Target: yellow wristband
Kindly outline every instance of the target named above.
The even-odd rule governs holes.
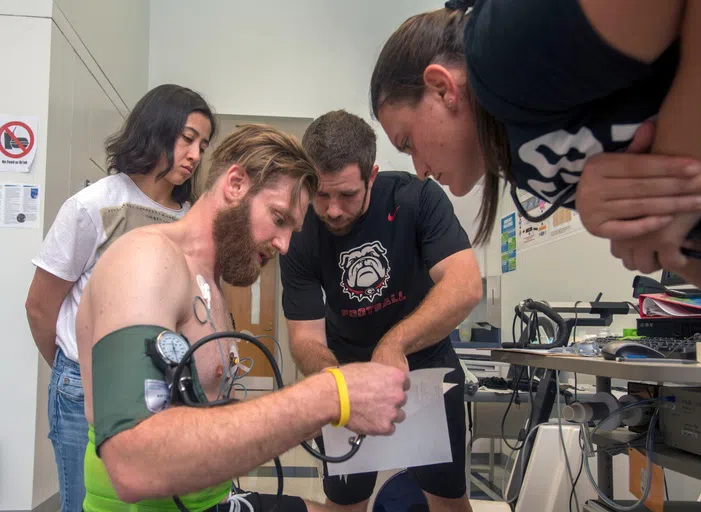
[[[340,369],[336,368],[327,368],[326,370],[334,376],[337,385],[340,407],[340,416],[337,423],[332,423],[332,426],[337,427],[345,427],[350,419],[350,401],[349,394],[345,378]]]

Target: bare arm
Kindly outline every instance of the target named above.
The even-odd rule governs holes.
[[[64,299],[74,284],[73,282],[64,280],[37,266],[26,300],[25,307],[32,336],[39,351],[48,364],[52,367],[56,349],[55,341],[56,333],[56,325],[60,308]]]
[[[103,444],[101,455],[121,500],[132,502],[147,498],[164,497],[196,491],[241,475],[291,448],[303,439],[309,438],[324,425],[336,418],[339,410],[333,378],[329,373],[313,377],[280,392],[240,404],[209,409],[173,408],[153,416],[132,429],[120,433]]]
[[[388,349],[401,351],[405,354],[410,354],[431,346],[446,337],[469,313],[482,298],[482,287],[480,271],[472,250],[467,248],[444,259],[430,269],[430,274],[435,284],[420,306],[410,315],[396,325],[381,339],[376,351]]]
[[[163,497],[202,489],[246,472],[289,448],[333,419],[339,410],[333,378],[329,375],[323,375],[296,388],[238,405],[208,409],[172,408],[145,420],[136,427],[122,432],[104,442],[100,449],[101,457],[120,497],[126,501],[136,501],[150,497]],[[166,239],[157,235],[136,233],[124,237],[105,253],[94,270],[89,288],[90,310],[92,314],[93,344],[107,334],[121,327],[141,323],[159,325],[175,330],[184,315],[184,304],[189,304],[189,272],[186,261]],[[80,358],[83,364],[90,365],[92,358]],[[120,303],[119,309],[108,306]],[[198,468],[191,472],[185,468]]]
[[[655,138],[652,150],[655,153],[686,156],[701,159],[701,92],[701,3],[695,0],[686,2],[681,28],[681,43],[679,67],[671,88],[660,110]],[[663,267],[677,272],[697,286],[701,286],[701,261],[691,258],[680,257],[678,250],[679,244],[673,242],[683,242],[689,230],[701,220],[701,215],[697,213],[681,214],[675,218],[674,223],[663,235],[659,259]]]
[[[608,44],[625,54],[644,62],[651,63],[661,55],[678,36],[685,0],[666,0],[662,2],[655,0],[579,0],[580,5],[590,24]]]
[[[304,375],[308,376],[318,372],[326,368],[338,365],[338,360],[328,348],[327,344],[324,319],[317,319],[319,320],[297,321],[288,320],[287,323],[292,356],[297,366]]]
[[[698,143],[701,123],[701,6],[700,2],[678,0],[659,2],[653,0],[608,2],[601,0],[580,0],[583,9],[592,24],[609,43],[623,52],[646,62],[654,61],[675,39],[680,38],[680,60],[674,81],[660,109],[652,150],[655,154],[674,155],[701,159],[701,147]],[[688,261],[680,254],[679,249],[689,231],[701,218],[699,212],[676,214],[672,221],[661,231],[627,241],[612,241],[612,253],[622,259],[627,268],[651,272],[662,267],[676,271],[696,284],[701,284],[701,263],[697,261]]]
[[[680,61],[673,84],[660,110],[652,149],[653,153],[701,158],[701,147],[698,143],[701,123],[701,6],[698,1],[668,0],[661,2],[654,0],[578,0],[590,23],[609,44],[626,54],[644,62],[651,63],[661,55],[674,40],[680,38]]]
[[[151,416],[133,428],[120,432],[102,444],[100,453],[111,480],[121,500],[132,502],[148,498],[164,497],[196,491],[245,473],[307,438],[339,415],[339,404],[335,381],[331,375],[324,374],[310,378],[297,385],[261,398],[239,404],[208,409],[172,408]],[[90,346],[109,333],[121,327],[139,324],[153,324],[175,329],[191,302],[189,295],[189,270],[182,254],[167,241],[157,236],[135,231],[120,238],[102,257],[94,269],[83,306],[90,316],[88,330],[92,333]],[[355,365],[344,367],[351,403],[351,429],[364,433],[385,434],[394,431],[393,422],[403,420],[403,414],[399,409],[405,398],[402,387],[407,377],[395,369]],[[92,396],[86,395],[86,409],[92,421]],[[81,363],[91,369],[92,357],[83,357],[81,344]],[[383,375],[375,383],[374,375]]]
[[[635,132],[635,137],[625,153],[603,153],[588,160],[577,187],[576,206],[584,227],[593,235],[614,241],[635,238],[659,231],[673,221],[673,215],[682,213],[701,212],[701,164],[689,158],[644,154],[650,151],[654,137],[654,122],[646,122]]]
[[[679,67],[672,86],[660,110],[652,152],[693,157],[701,160],[701,147],[699,140],[701,132],[701,4],[697,1],[687,1],[681,27],[681,43]]]

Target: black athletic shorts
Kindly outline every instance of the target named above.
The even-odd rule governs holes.
[[[297,497],[283,495],[279,501],[276,495],[261,494],[255,493],[249,493],[243,496],[253,507],[254,512],[307,512],[307,506],[301,498]],[[208,512],[229,512],[230,508],[230,504],[220,504],[208,510]],[[241,510],[246,512],[250,509],[242,505]]]
[[[452,456],[453,462],[412,468],[408,468],[409,475],[424,492],[444,498],[455,499],[462,497],[466,492],[465,458],[466,454],[466,425],[464,395],[465,376],[457,356],[452,348],[447,346],[445,350],[441,350],[430,358],[411,369],[446,367],[455,369],[446,375],[445,382],[458,384],[444,395]],[[323,485],[324,491],[329,500],[339,505],[352,505],[369,499],[373,493],[377,476],[377,472],[348,475],[342,479],[338,476],[330,477],[325,463]],[[323,453],[323,437],[316,438],[316,442]]]

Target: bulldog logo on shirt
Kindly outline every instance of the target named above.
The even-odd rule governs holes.
[[[386,256],[387,251],[378,240],[341,253],[339,260],[339,266],[342,272],[340,284],[344,292],[352,299],[356,299],[360,302],[366,299],[371,303],[375,297],[382,295],[382,291],[387,288],[390,275],[390,269],[389,262]]]

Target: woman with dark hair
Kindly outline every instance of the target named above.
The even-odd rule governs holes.
[[[109,175],[77,193],[63,204],[33,263],[37,268],[27,297],[26,308],[31,331],[39,352],[53,369],[49,389],[49,437],[53,444],[58,471],[62,512],[81,511],[84,494],[83,466],[88,427],[84,411],[84,396],[79,368],[75,328],[76,314],[83,290],[98,258],[117,238],[131,229],[149,224],[169,222],[179,219],[189,210],[193,187],[193,178],[199,167],[202,156],[215,132],[216,123],[211,109],[201,96],[189,89],[175,85],[161,85],[148,92],[134,107],[122,128],[106,141]]]
[[[414,16],[403,23],[387,41],[377,61],[371,80],[371,109],[396,147],[412,156],[419,177],[433,176],[457,195],[465,195],[484,176],[484,188],[477,242],[487,240],[496,219],[500,177],[506,180],[522,214],[515,189],[522,188],[553,205],[549,213],[562,206],[577,208],[588,231],[612,240],[612,251],[629,268],[651,273],[662,265],[701,282],[701,262],[683,257],[691,253],[685,238],[701,217],[701,166],[690,158],[701,159],[699,136],[701,121],[701,1],[512,0],[452,1],[443,9]],[[636,136],[635,147],[651,145],[653,155],[613,154],[631,149],[630,144]],[[657,116],[655,130],[644,123]]]

